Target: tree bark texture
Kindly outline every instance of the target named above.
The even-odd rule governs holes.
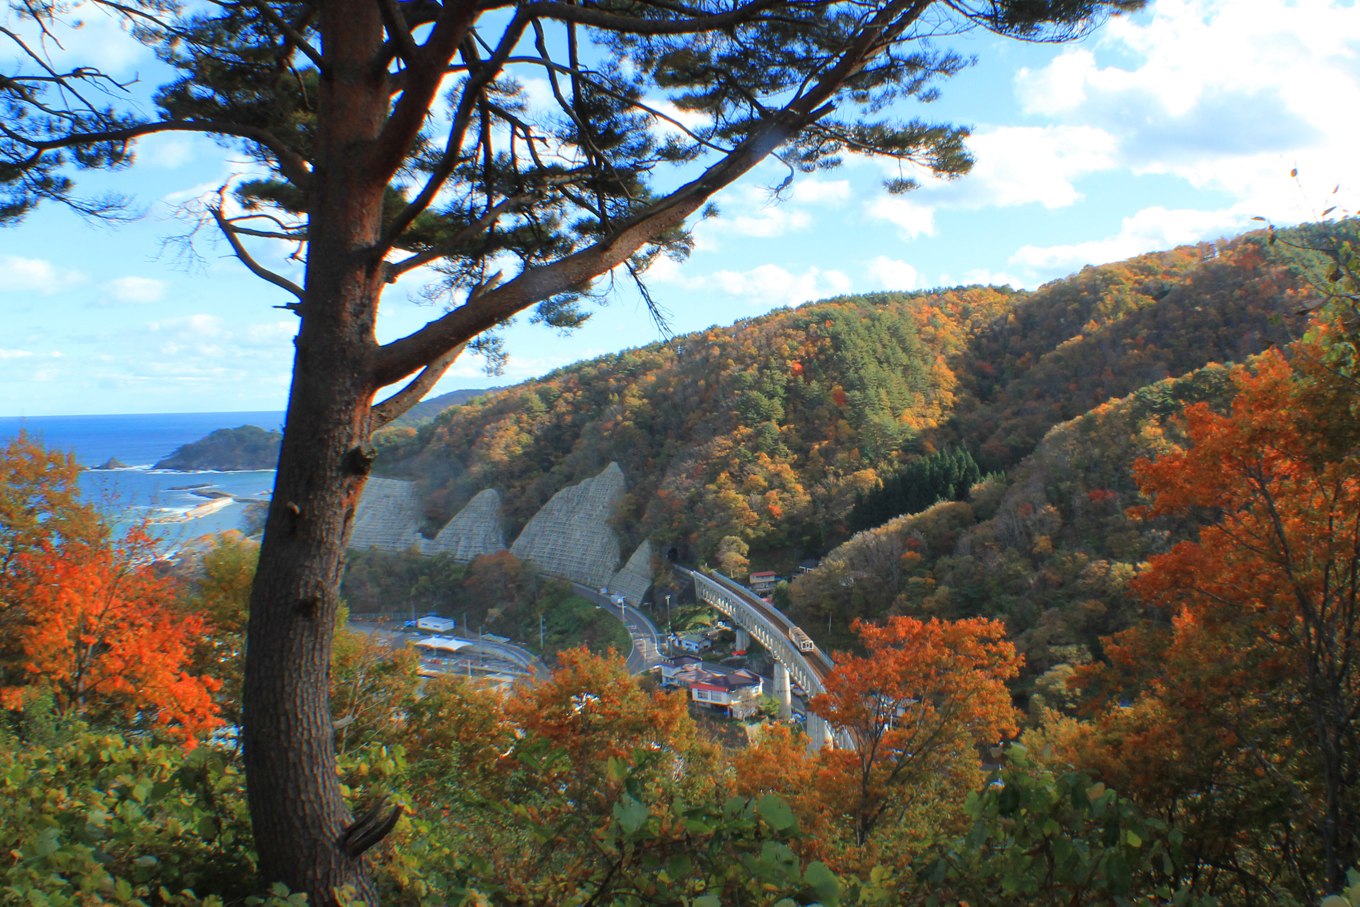
[[[348,885],[368,904],[377,898],[362,858],[347,855],[340,838],[354,819],[340,791],[329,702],[331,648],[346,537],[366,475],[370,409],[375,391],[370,369],[382,266],[370,254],[380,229],[381,197],[386,180],[371,173],[371,151],[387,112],[386,82],[372,68],[383,34],[377,6],[369,0],[331,0],[322,6],[328,73],[321,83],[317,155],[309,187],[310,239],[303,304],[283,444],[250,607],[244,692],[244,750],[252,824],[263,878],[307,893],[314,905],[334,903],[336,891]]]
[[[301,317],[282,450],[250,605],[244,688],[244,747],[250,811],[263,882],[282,882],[317,905],[335,904],[338,891],[348,887],[366,904],[378,901],[361,853],[391,828],[391,818],[371,811],[357,824],[340,791],[329,702],[331,647],[346,540],[371,461],[371,430],[419,399],[469,340],[537,302],[584,286],[693,214],[714,193],[748,172],[780,145],[833,108],[829,101],[844,81],[882,50],[884,33],[900,33],[932,0],[891,0],[829,69],[783,110],[769,114],[749,136],[693,180],[643,209],[586,248],[521,273],[503,285],[480,287],[462,305],[409,336],[380,347],[373,333],[382,289],[397,273],[385,259],[393,244],[382,232],[383,193],[416,142],[450,60],[468,34],[478,10],[474,3],[448,1],[421,48],[408,47],[403,89],[394,101],[385,63],[382,5],[371,0],[322,0],[317,30],[323,41],[311,171],[288,176],[307,195],[307,262],[304,286],[299,289],[280,276],[275,282],[296,294]],[[409,386],[375,408],[375,393],[418,372]],[[229,239],[235,236],[219,209],[215,214]],[[233,240],[233,249],[248,266],[253,262]]]

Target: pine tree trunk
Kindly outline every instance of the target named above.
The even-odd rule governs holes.
[[[330,662],[345,542],[367,470],[368,414],[373,396],[366,377],[367,349],[332,312],[317,306],[319,314],[307,313],[299,336],[284,441],[250,606],[244,692],[244,750],[252,824],[264,881],[283,881],[291,890],[308,892],[313,904],[332,904],[332,891],[349,884],[370,904],[377,902],[360,860],[345,855],[339,840],[352,818],[339,789],[330,705]],[[368,288],[351,273],[347,289],[356,296]]]
[[[370,252],[379,236],[384,180],[373,172],[370,156],[388,109],[386,76],[371,65],[383,41],[378,5],[370,0],[329,0],[321,5],[320,29],[329,69],[319,88],[314,166],[309,187],[309,243],[305,287],[283,445],[250,606],[244,688],[244,749],[251,819],[263,880],[308,893],[312,905],[333,904],[335,891],[349,885],[365,903],[376,904],[376,895],[362,858],[347,855],[341,837],[353,818],[340,790],[330,709],[330,662],[345,542],[371,459],[368,454],[375,318],[382,286],[381,265]]]
[[[332,892],[349,884],[369,904],[377,901],[360,859],[350,859],[339,842],[352,818],[340,791],[329,702],[332,637],[338,604],[344,538],[363,480],[348,468],[357,437],[352,416],[360,409],[353,393],[345,394],[344,375],[307,375],[305,346],[300,345],[279,471],[251,601],[244,690],[244,747],[250,811],[262,878],[267,883],[284,882],[290,890],[307,892],[313,904],[333,904]]]

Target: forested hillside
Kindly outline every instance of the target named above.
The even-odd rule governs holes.
[[[1197,523],[1189,519],[1134,521],[1126,510],[1142,502],[1132,468],[1139,457],[1154,457],[1184,437],[1178,415],[1187,404],[1204,402],[1217,411],[1227,408],[1235,392],[1228,368],[1212,364],[1178,379],[1165,379],[1051,429],[1034,452],[1012,471],[1009,482],[995,478],[975,488],[969,501],[941,503],[858,534],[829,554],[819,568],[792,582],[792,615],[836,647],[854,641],[848,625],[855,618],[876,620],[893,613],[954,619],[979,616],[1002,619],[1026,658],[1027,690],[1047,671],[1062,664],[1083,663],[1100,654],[1100,638],[1129,627],[1141,613],[1128,588],[1138,563],[1191,535]]]
[[[510,532],[517,529],[555,492],[618,460],[631,484],[619,526],[631,542],[646,537],[685,547],[693,558],[711,557],[722,537],[736,536],[751,544],[753,564],[781,567],[802,555],[822,553],[846,537],[848,512],[860,496],[919,456],[950,446],[969,450],[985,471],[1011,468],[1030,452],[1051,426],[1162,378],[1179,376],[1213,361],[1238,361],[1292,337],[1300,303],[1311,295],[1300,252],[1257,231],[1220,244],[1183,247],[1081,272],[1028,293],[986,287],[845,297],[766,315],[570,366],[548,376],[446,411],[421,428],[397,427],[381,436],[379,470],[418,479],[425,488],[431,529],[439,527],[480,489],[495,486],[503,495]]]
[[[1349,907],[1360,904],[1360,809],[1360,419],[1360,262],[1342,246],[1304,339],[1230,365],[1210,364],[1153,382],[1054,426],[1011,468],[985,476],[968,448],[967,419],[1043,389],[1065,360],[1054,352],[980,402],[966,390],[963,369],[998,331],[1074,282],[1015,299],[987,290],[823,304],[573,369],[445,414],[427,430],[389,434],[387,456],[436,463],[462,419],[484,427],[461,448],[470,459],[495,440],[500,458],[478,461],[479,477],[514,476],[520,502],[572,474],[543,470],[554,440],[586,471],[593,456],[634,456],[633,518],[645,529],[651,498],[689,481],[696,504],[766,510],[775,529],[794,523],[736,485],[764,472],[799,484],[815,455],[823,478],[888,476],[850,510],[870,521],[897,507],[913,510],[856,535],[778,594],[836,663],[806,707],[856,743],[810,749],[797,719],[720,719],[703,699],[632,676],[622,658],[566,646],[583,639],[608,651],[621,625],[505,551],[463,565],[417,554],[353,553],[345,590],[357,611],[400,600],[412,609],[453,610],[463,624],[537,638],[558,666],[537,684],[500,690],[439,668],[393,637],[339,620],[328,666],[329,719],[346,806],[364,829],[395,799],[382,840],[367,850],[379,903],[413,907],[454,904],[928,904]],[[169,565],[135,527],[120,539],[80,497],[76,459],[19,436],[0,452],[0,852],[5,904],[290,907],[303,896],[266,882],[240,767],[244,639],[259,547],[235,537]],[[1236,326],[1303,295],[1269,246],[1219,253],[1266,275],[1197,301]],[[1184,287],[1133,309],[1150,324],[1195,302]],[[451,464],[429,487],[454,500],[463,477]],[[940,315],[944,302],[978,313],[972,322]],[[1206,260],[1178,257],[1190,285]],[[721,552],[744,552],[740,538],[724,537]],[[1041,409],[1013,416],[1029,431]],[[571,422],[568,394],[586,410]],[[1112,353],[1111,374],[1130,374]]]

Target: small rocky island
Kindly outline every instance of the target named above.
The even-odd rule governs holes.
[[[171,456],[156,463],[154,469],[185,471],[216,470],[220,471],[267,470],[276,468],[281,447],[282,433],[277,431],[267,431],[256,426],[245,425],[234,429],[218,429],[199,441],[181,446]]]
[[[114,457],[111,457],[99,466],[89,467],[95,470],[119,470],[129,468],[126,464]]]

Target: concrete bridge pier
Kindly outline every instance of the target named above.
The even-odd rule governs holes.
[[[829,724],[820,716],[809,712],[807,722],[808,746],[809,752],[815,752],[828,745],[834,745],[834,739]]]
[[[790,677],[788,669],[781,663],[776,661],[774,665],[773,675],[774,695],[779,704],[779,718],[791,718],[792,710],[792,699]]]
[[[735,631],[736,641],[735,650],[739,652],[749,651],[751,639],[750,634],[745,628],[738,627]]]

